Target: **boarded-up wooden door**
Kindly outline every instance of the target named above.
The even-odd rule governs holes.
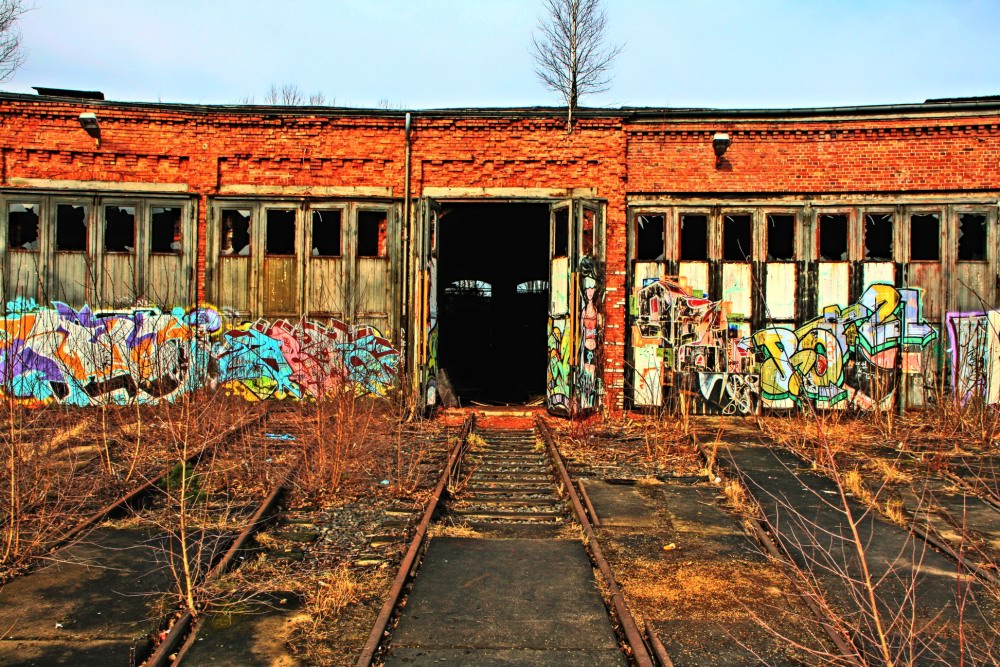
[[[417,354],[422,400],[425,408],[430,408],[436,405],[439,399],[438,390],[438,244],[440,236],[440,224],[441,208],[438,202],[429,198],[420,199],[419,215],[418,280],[417,279],[419,307],[415,309],[417,316],[413,320],[418,330]]]
[[[140,228],[139,244],[142,272],[143,299],[166,310],[176,307],[188,307],[194,302],[194,267],[195,239],[191,227],[194,216],[193,206],[189,202],[169,201],[152,201],[147,204],[144,221]]]
[[[603,210],[598,202],[591,200],[580,200],[575,203],[575,216],[578,257],[576,264],[575,279],[576,294],[570,296],[577,302],[574,311],[575,349],[574,410],[578,412],[587,412],[598,408],[603,394],[602,378],[604,307],[604,241]]]
[[[294,204],[277,204],[263,207],[262,213],[263,251],[260,292],[262,296],[263,315],[270,320],[297,317],[301,311],[300,287],[303,283],[303,270],[302,253],[304,234],[302,219],[302,207]]]
[[[37,303],[43,299],[44,274],[44,264],[41,259],[42,236],[44,232],[42,203],[40,199],[12,198],[7,200],[4,209],[5,219],[3,245],[4,251],[3,302],[7,303],[19,299],[34,299]]]
[[[764,311],[760,319],[768,326],[778,325],[793,328],[799,316],[798,309],[800,285],[799,266],[796,260],[801,227],[800,218],[794,210],[767,212],[764,216],[761,238],[765,245],[763,253],[764,260],[764,296],[762,304]]]
[[[214,244],[210,251],[216,253],[215,292],[216,305],[228,315],[234,315],[238,318],[250,316],[257,301],[257,273],[253,267],[254,252],[260,252],[257,229],[253,222],[253,209],[251,204],[239,205],[220,205],[214,224]]]
[[[899,246],[897,235],[900,226],[893,210],[866,210],[860,218],[862,243],[859,249],[860,269],[861,274],[857,287],[862,294],[871,284],[885,284],[895,286],[897,274],[896,267],[896,257]]]
[[[844,308],[850,304],[850,276],[849,231],[851,227],[852,215],[847,211],[821,211],[816,215],[815,234],[813,241],[815,262],[814,266],[816,291],[815,304],[816,314],[821,314],[826,307],[834,305]]]
[[[306,294],[305,308],[307,317],[314,320],[324,320],[335,319],[343,321],[346,317],[345,305],[348,301],[347,296],[350,292],[349,275],[345,272],[344,239],[346,224],[346,206],[325,205],[313,207],[307,211],[304,228],[306,256],[305,260]]]
[[[573,322],[573,302],[571,298],[572,264],[572,235],[573,201],[566,201],[550,206],[550,249],[548,331],[548,355],[546,393],[548,410],[554,414],[568,416],[572,414]]]
[[[550,250],[547,383],[546,387],[547,409],[554,414],[568,416],[597,408],[600,400],[603,314],[603,212],[599,203],[591,200],[568,200],[550,206]]]
[[[352,280],[351,299],[353,303],[354,324],[374,326],[384,337],[393,338],[394,278],[393,252],[395,248],[394,210],[385,206],[359,206],[355,207],[354,219],[353,249],[354,270]]]
[[[94,263],[95,236],[91,232],[94,228],[94,207],[91,200],[56,200],[51,203],[52,226],[50,237],[50,255],[53,268],[50,289],[51,300],[65,303],[79,309],[93,298],[96,287],[96,267]]]

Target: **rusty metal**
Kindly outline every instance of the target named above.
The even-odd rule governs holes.
[[[601,527],[601,521],[591,501],[583,483],[582,480],[577,480],[577,487],[594,527]]]
[[[427,531],[441,498],[445,493],[454,473],[458,469],[467,444],[468,437],[475,423],[475,415],[471,414],[464,423],[457,442],[450,455],[445,468],[433,492],[413,538],[395,577],[389,594],[383,605],[357,662],[357,667],[370,667],[381,644],[386,635],[389,624],[401,598],[406,584],[413,577],[418,566],[418,558],[425,544]]]
[[[918,524],[914,517],[909,523],[910,531],[931,545],[952,558],[966,571],[986,582],[995,585],[1000,585],[1000,578],[995,571],[990,570],[987,566],[970,562],[938,535],[936,531],[929,525],[925,527]]]
[[[805,589],[797,577],[789,575],[789,579],[792,583],[800,597],[810,609],[831,640],[847,661],[856,667],[863,667],[858,658],[858,651],[845,635],[836,629],[836,625]],[[753,495],[748,492],[748,496],[753,504],[756,516],[749,516],[748,521],[758,540],[773,559],[787,569],[797,570],[789,554],[785,553],[779,542],[771,538],[771,533],[777,534],[766,518]],[[718,462],[701,442],[699,442],[695,434],[691,433],[690,438],[708,465],[716,460],[715,475],[722,477]],[[762,521],[756,517],[764,517]]]
[[[232,566],[238,554],[252,537],[264,524],[267,517],[277,505],[280,499],[289,486],[303,459],[301,454],[287,470],[280,481],[266,497],[224,554],[205,576],[201,583],[206,584],[225,574]],[[171,628],[164,639],[145,663],[145,667],[161,667],[179,663],[195,641],[197,628],[191,629],[196,615],[190,610],[186,610]],[[184,641],[176,655],[172,653]]]
[[[668,654],[665,647],[657,635],[651,623],[646,620],[645,627],[646,636],[652,649],[653,655],[659,667],[673,667],[673,663]]]
[[[96,511],[58,538],[46,548],[49,552],[66,545],[81,534],[117,512],[133,506],[150,493],[167,477],[177,464],[173,464],[165,468],[162,472],[132,491]],[[182,461],[184,465],[197,465],[210,451],[226,442],[240,431],[254,426],[266,419],[268,415],[266,410],[260,415],[232,427],[221,436],[216,444],[204,447]]]
[[[984,485],[981,493],[973,484],[955,473],[948,470],[943,470],[940,474],[946,479],[956,485],[967,490],[991,506],[995,509],[1000,510],[1000,496],[997,496],[988,486]]]
[[[614,609],[620,626],[632,653],[632,657],[637,667],[653,667],[653,663],[638,627],[628,608],[620,588],[604,555],[590,521],[572,482],[549,428],[543,419],[536,416],[537,427],[545,441],[564,487],[569,496],[575,512],[587,539],[585,543],[593,561],[598,567],[608,587]]]

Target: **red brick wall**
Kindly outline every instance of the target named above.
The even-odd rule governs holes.
[[[607,204],[607,260],[605,405],[621,406],[624,358],[626,193],[791,193],[929,191],[1000,189],[1000,111],[986,116],[896,117],[817,120],[729,120],[714,118],[676,122],[626,123],[621,116],[582,119],[573,134],[566,134],[563,117],[475,116],[458,112],[448,117],[415,114],[412,133],[413,166],[411,195],[418,198],[426,187],[538,188],[593,188]],[[401,115],[324,117],[154,107],[134,107],[7,98],[0,100],[1,185],[10,187],[14,178],[34,178],[187,184],[190,192],[199,196],[199,285],[204,275],[206,200],[231,183],[270,186],[373,186],[391,188],[393,197],[402,198],[404,183],[404,120]],[[81,129],[77,117],[86,110],[97,114],[102,132],[100,147]],[[728,131],[733,143],[718,169],[710,142],[715,131]]]
[[[628,190],[632,192],[675,192],[748,193],[781,192],[876,192],[995,189],[1000,187],[1000,115],[985,118],[977,117],[935,119],[923,118],[829,122],[727,122],[632,126],[628,128]],[[716,131],[729,133],[732,143],[720,168],[716,168],[711,138]]]

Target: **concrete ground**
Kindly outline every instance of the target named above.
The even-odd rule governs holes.
[[[849,503],[866,555],[865,560],[876,588],[884,628],[903,659],[918,664],[958,664],[963,652],[967,664],[990,664],[989,643],[996,640],[992,628],[998,618],[995,602],[975,580],[959,573],[957,565],[916,537],[850,499]],[[860,559],[851,539],[849,523],[834,482],[804,466],[801,460],[784,450],[742,443],[730,443],[719,450],[720,459],[738,467],[749,490],[756,497],[771,524],[780,531],[785,548],[823,590],[834,611],[841,615],[856,644],[872,650],[876,631],[871,614],[858,614],[856,610],[867,607],[867,592],[856,584],[863,576]],[[960,623],[965,636],[959,635]]]
[[[484,665],[619,666],[625,664],[582,543],[574,540],[433,538],[393,637],[386,665]]]
[[[703,478],[665,479],[665,483],[625,485],[590,479],[583,483],[601,522],[598,537],[635,613],[649,619],[676,667],[731,667],[760,664],[787,666],[809,664],[830,647],[804,603],[797,597],[785,574],[762,554],[759,546],[720,504],[718,487],[706,483]],[[756,614],[780,630],[781,635],[762,626]]]
[[[92,532],[85,541],[57,552],[51,564],[28,575],[14,579],[0,590],[0,627],[4,632],[0,645],[0,665],[133,665],[137,656],[144,656],[150,645],[150,634],[155,628],[153,604],[174,583],[163,556],[168,548],[166,537],[148,531],[106,528]]]

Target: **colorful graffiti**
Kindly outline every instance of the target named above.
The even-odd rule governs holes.
[[[936,330],[923,320],[920,289],[900,289],[884,284],[873,284],[868,287],[856,303],[844,309],[835,305],[824,308],[822,315],[793,330],[785,327],[769,327],[754,333],[752,339],[753,347],[763,358],[760,368],[760,389],[764,404],[769,407],[789,407],[809,401],[820,407],[853,407],[865,410],[887,405],[893,400],[897,367],[903,366],[901,354],[921,349],[938,336]]]
[[[946,314],[951,360],[952,383],[955,399],[963,405],[974,399],[978,399],[989,405],[1000,403],[1000,310],[992,310],[985,312],[955,312]]]
[[[547,407],[552,413],[568,417],[571,413],[571,369],[573,358],[570,336],[565,333],[568,322],[568,317],[558,318],[549,317],[548,328]]]
[[[760,402],[760,382],[759,375],[751,373],[727,373],[695,372],[699,400],[693,407],[694,412],[703,414],[744,415],[756,414],[759,410]]]
[[[599,287],[602,283],[596,260],[590,256],[584,256],[578,265],[578,280],[580,288],[580,327],[581,333],[579,349],[577,357],[577,373],[575,385],[575,398],[578,409],[584,411],[595,408],[599,401],[598,371],[601,328],[602,322],[600,304],[602,296]]]
[[[548,356],[546,398],[548,410],[556,415],[569,416],[587,412],[598,407],[601,393],[599,366],[601,354],[603,282],[598,262],[592,255],[584,255],[571,274],[567,257],[559,257],[552,259],[549,300],[548,339]],[[579,291],[579,301],[571,303],[579,312],[571,312],[570,284],[575,284]]]
[[[438,297],[437,293],[438,285],[437,258],[432,255],[426,265],[425,276],[428,286],[427,306],[428,312],[425,328],[426,341],[423,353],[425,357],[423,366],[424,396],[425,406],[432,409],[438,402],[438,336]]]
[[[745,377],[751,370],[750,345],[740,337],[738,324],[729,320],[728,303],[693,295],[682,277],[660,275],[642,278],[633,293],[632,307],[633,395],[635,404],[641,406],[658,406],[663,404],[663,386],[673,384],[673,379],[679,375],[701,388],[700,374],[735,379],[723,381],[723,387],[732,387],[735,393],[744,394],[736,387],[755,386],[755,381]],[[753,399],[736,403],[730,410],[738,410],[737,405],[757,405]],[[693,391],[693,395],[710,401],[702,391]]]
[[[96,312],[86,305],[79,311],[57,301],[52,308],[39,307],[32,299],[8,302],[6,313],[0,322],[0,371],[4,388],[19,400],[32,405],[57,403],[80,406],[114,403],[157,403],[203,387],[222,386],[248,399],[317,397],[347,387],[360,394],[385,395],[397,377],[400,355],[378,331],[369,326],[351,327],[337,320],[326,326],[306,320],[294,325],[282,319],[271,324],[263,320],[224,330],[219,312],[213,308],[174,309],[167,313],[155,308],[138,307],[121,311]]]

